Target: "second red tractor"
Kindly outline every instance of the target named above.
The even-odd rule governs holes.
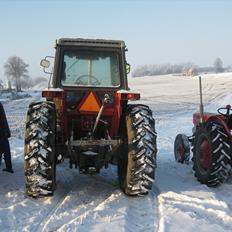
[[[182,134],[178,134],[176,137],[174,147],[175,158],[177,162],[184,163],[188,163],[190,158],[190,150],[192,151],[193,171],[194,169],[195,176],[199,182],[208,186],[216,186],[222,183],[227,180],[230,175],[232,162],[232,137],[231,133],[232,125],[232,112],[230,104],[228,106],[219,108],[217,114],[205,112],[204,113],[202,101],[201,80],[200,76],[200,98],[201,102],[200,107],[200,112],[193,114],[193,135],[189,136]]]

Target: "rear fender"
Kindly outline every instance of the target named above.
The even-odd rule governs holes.
[[[120,90],[115,93],[115,110],[113,119],[112,123],[111,132],[112,135],[118,135],[119,133],[118,129],[119,130],[121,118],[121,115],[123,115],[123,111],[124,111],[128,101],[135,101],[140,99],[140,93],[130,91],[126,90]]]
[[[65,115],[66,104],[65,97],[66,99],[66,94],[64,90],[59,88],[50,88],[48,89],[44,89],[42,92],[42,97],[44,97],[49,101],[53,101],[55,104],[57,116],[57,130],[62,132],[62,143],[67,140],[68,132],[67,123],[67,119]]]
[[[198,112],[196,113],[194,113],[193,116],[193,123],[195,127],[201,126],[200,125],[200,113]],[[215,116],[222,117],[220,116],[212,113],[206,112],[204,112],[203,117],[203,121],[206,122],[212,117]]]
[[[230,142],[232,142],[232,136],[229,128],[225,121],[223,116],[221,115],[217,115],[209,117],[206,123],[210,123],[211,122],[219,125],[223,127],[225,132],[226,133],[228,137]]]

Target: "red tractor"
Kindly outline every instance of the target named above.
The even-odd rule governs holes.
[[[193,135],[188,137],[183,134],[178,134],[176,137],[174,147],[174,152],[176,161],[182,163],[188,163],[190,158],[190,146],[193,154],[192,158],[193,164],[193,169],[195,173],[195,176],[199,182],[208,186],[216,186],[224,182],[229,177],[231,170],[232,146],[232,137],[231,133],[232,125],[232,121],[231,106],[229,105],[218,109],[218,114],[206,113],[203,109],[202,98],[201,77],[199,77],[200,89],[200,113],[193,114]]]
[[[126,47],[124,41],[110,40],[70,39],[59,39],[55,45],[56,52],[53,71],[51,75],[48,88],[42,91],[42,95],[46,100],[31,103],[28,110],[25,132],[25,147],[24,151],[25,169],[25,191],[27,195],[37,198],[53,194],[56,187],[56,164],[60,162],[65,158],[69,158],[69,166],[78,168],[80,173],[89,174],[98,174],[103,167],[107,168],[109,164],[116,164],[118,168],[118,176],[121,189],[128,195],[145,195],[152,187],[156,165],[156,140],[155,121],[148,106],[140,104],[127,104],[131,101],[136,101],[140,99],[140,94],[129,90],[127,77],[130,67],[126,61],[125,55]],[[49,56],[41,61],[41,65],[47,74],[50,63]]]

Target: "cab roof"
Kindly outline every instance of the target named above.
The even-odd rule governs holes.
[[[93,39],[75,38],[61,38],[56,41],[56,45],[61,46],[81,46],[98,47],[102,47],[119,48],[125,48],[126,46],[123,40],[111,40],[97,39]]]

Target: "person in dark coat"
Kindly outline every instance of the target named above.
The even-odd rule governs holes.
[[[12,168],[11,155],[9,142],[8,138],[11,136],[10,132],[9,127],[5,113],[2,103],[0,101],[0,156],[1,158],[3,153],[4,155],[4,157],[6,168],[3,169],[3,171],[14,173],[13,169]]]

